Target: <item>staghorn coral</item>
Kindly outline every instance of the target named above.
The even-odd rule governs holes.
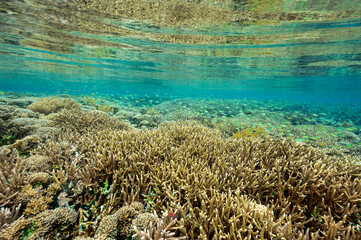
[[[142,215],[144,208],[142,204],[138,202],[134,202],[129,205],[122,207],[113,214],[108,216],[104,217],[99,226],[96,232],[95,237],[97,239],[108,238],[115,239],[117,236],[125,238],[131,235],[132,231],[131,227],[136,218],[139,221],[138,217]]]
[[[45,185],[49,185],[51,181],[51,177],[50,174],[42,172],[37,172],[33,173],[27,177],[28,182],[32,185],[35,185],[40,184],[44,186]]]
[[[103,129],[122,130],[126,130],[131,129],[129,125],[120,121],[117,119],[109,116],[108,114],[101,111],[93,111],[71,110],[65,110],[55,115],[51,116],[52,124],[54,126],[60,127],[63,129],[73,131],[80,133],[84,133],[88,131],[99,131]]]
[[[160,219],[154,211],[154,215],[144,215],[143,217],[146,222],[140,225],[146,230],[144,230],[138,229],[139,225],[137,226],[135,222],[133,227],[135,234],[131,237],[137,237],[142,240],[175,240],[186,239],[186,237],[174,237],[175,233],[176,232],[171,232],[173,231],[179,228],[180,227],[173,227],[177,220],[175,219],[171,221],[169,215],[168,211],[165,211]],[[150,224],[150,226],[146,225]]]
[[[75,132],[62,134],[56,139],[50,139],[39,147],[40,154],[49,156],[58,166],[53,173],[53,178],[65,191],[70,202],[74,203],[80,213],[84,215],[78,224],[92,226],[83,232],[84,237],[92,237],[95,233],[99,237],[113,236],[117,234],[130,234],[126,227],[114,229],[115,225],[105,224],[113,219],[119,219],[119,225],[127,226],[139,215],[135,209],[119,210],[111,215],[113,209],[117,209],[133,199],[140,199],[149,211],[166,212],[174,212],[178,208],[175,233],[174,237],[185,236],[189,239],[238,239],[245,238],[262,239],[325,238],[329,236],[344,239],[358,239],[361,234],[357,229],[360,210],[358,205],[361,194],[360,165],[355,163],[354,159],[332,157],[321,151],[293,141],[283,141],[266,138],[234,139],[225,139],[221,133],[200,126],[194,122],[165,123],[152,131],[116,130],[110,127],[97,131],[83,129],[81,134]]]
[[[4,230],[8,225],[12,223],[18,219],[20,214],[20,210],[21,204],[20,204],[17,206],[12,208],[12,209],[1,207],[0,210],[0,232],[3,228]]]
[[[26,228],[30,229],[31,224],[29,220],[24,218],[25,217],[21,217],[7,227],[1,230],[0,235],[0,240],[19,239],[20,239],[25,235],[24,233],[24,229]]]
[[[154,224],[157,220],[157,219],[154,214],[148,213],[141,213],[143,214],[139,214],[132,222],[132,225],[134,228],[135,226],[137,230],[142,231],[143,231],[151,227],[151,225],[155,225]]]
[[[31,111],[42,113],[48,115],[46,114],[54,113],[58,112],[63,109],[80,109],[81,105],[78,103],[69,99],[69,98],[64,99],[60,99],[56,97],[50,98],[45,97],[47,98],[42,98],[33,103],[28,106],[28,109],[33,110]]]
[[[23,163],[23,159],[20,157],[16,151],[11,152],[13,153],[7,154],[4,150],[0,150],[0,205],[4,207],[7,206],[13,206],[17,205],[15,200],[20,191],[22,187],[26,185],[26,175]]]
[[[49,157],[40,155],[34,155],[24,160],[24,167],[26,171],[33,172],[47,172],[51,170],[52,170],[52,165],[51,160]]]
[[[70,234],[70,230],[72,226],[77,220],[77,212],[69,208],[56,208],[58,209],[44,211],[33,217],[27,219],[23,218],[20,218],[14,222],[0,233],[0,240],[11,239],[20,239],[20,237],[25,237],[29,240],[42,239],[54,239],[57,233],[61,233],[63,238],[67,238]]]
[[[11,106],[0,106],[0,146],[13,144],[16,140],[21,139],[31,132],[32,128],[28,126],[22,126],[12,121],[14,120],[16,116],[15,112],[16,110],[17,109]]]

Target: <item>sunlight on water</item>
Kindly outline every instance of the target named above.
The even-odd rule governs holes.
[[[333,15],[315,13],[273,16],[262,16],[246,16],[228,21],[227,15],[220,14],[217,24],[210,28],[205,21],[214,18],[211,11],[204,19],[206,24],[190,27],[187,21],[192,22],[192,11],[187,18],[171,13],[186,25],[181,28],[172,20],[162,22],[152,17],[143,16],[143,22],[129,19],[127,13],[113,12],[106,13],[105,7],[97,9],[89,3],[78,4],[76,9],[71,1],[38,1],[32,2],[11,1],[3,5],[1,16],[2,21],[1,46],[1,84],[3,90],[18,90],[55,92],[70,89],[75,92],[89,93],[94,92],[105,94],[158,94],[170,96],[236,98],[253,97],[257,99],[289,99],[310,101],[360,101],[361,85],[360,81],[361,51],[361,21],[356,12],[335,20]],[[304,21],[287,21],[287,17],[299,18]],[[213,11],[222,12],[219,8],[207,5]],[[138,15],[136,9],[132,15]],[[93,14],[87,14],[86,9]]]

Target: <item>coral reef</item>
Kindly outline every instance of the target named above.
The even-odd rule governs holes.
[[[15,141],[24,137],[32,131],[31,127],[25,126],[21,126],[13,121],[16,116],[14,107],[10,106],[2,105],[4,106],[0,106],[0,146],[13,144]]]
[[[1,229],[5,228],[19,218],[19,214],[21,205],[20,203],[19,205],[12,208],[12,209],[1,207],[0,210],[0,232],[1,230]]]
[[[41,140],[37,135],[31,135],[15,141],[13,144],[6,146],[8,150],[16,150],[20,153],[24,155],[29,154],[38,144]]]
[[[34,155],[27,158],[24,161],[24,167],[26,171],[35,172],[47,172],[51,170],[52,170],[52,165],[51,160],[49,157],[40,155]]]
[[[16,150],[9,154],[5,151],[0,151],[0,205],[3,207],[13,207],[17,205],[17,203],[15,200],[20,191],[22,187],[26,185],[26,172],[23,163],[23,159],[18,155]]]
[[[35,185],[39,184],[44,186],[49,185],[51,181],[51,177],[50,174],[43,172],[36,172],[28,176],[27,181],[28,179],[29,184],[34,185]]]
[[[69,208],[56,208],[58,209],[44,211],[33,217],[28,219],[20,218],[14,222],[9,226],[0,232],[0,240],[14,239],[18,239],[25,238],[29,240],[42,239],[53,239],[59,233],[61,233],[63,238],[69,238],[72,232],[72,227],[68,227],[74,224],[77,219],[77,212]]]
[[[0,239],[50,239],[54,238],[71,239],[121,239],[133,236],[142,239],[345,239],[361,239],[360,223],[361,171],[359,159],[351,156],[338,156],[336,150],[334,155],[299,142],[272,137],[267,130],[259,125],[234,125],[225,133],[202,126],[193,121],[183,121],[163,123],[151,130],[135,129],[104,112],[73,109],[65,109],[49,116],[53,126],[60,127],[62,131],[39,143],[28,158],[21,157],[15,152],[0,151],[0,203],[3,207],[2,214]],[[224,106],[223,114],[229,116],[236,113]],[[251,118],[265,113],[257,109],[252,111]],[[211,119],[204,109],[203,123]],[[238,107],[239,116],[245,117],[244,108]],[[229,137],[238,130],[241,137]],[[144,112],[141,116],[148,115],[148,111]]]
[[[139,214],[132,222],[132,226],[138,228],[136,229],[140,231],[144,231],[149,228],[150,228],[152,224],[154,224],[157,220],[156,216],[154,214],[148,213],[141,213],[143,214]]]
[[[132,221],[143,212],[143,208],[144,208],[142,204],[138,202],[134,202],[128,206],[125,206],[121,208],[112,215],[107,215],[109,216],[104,217],[96,231],[95,238],[100,238],[104,237],[108,238],[115,239],[117,236],[121,238],[125,238],[129,237],[132,233]]]
[[[40,113],[47,114],[58,112],[63,109],[80,109],[81,105],[78,103],[68,98],[64,99],[60,99],[56,97],[50,98],[46,97],[40,99],[33,103],[28,106],[28,109],[32,110],[32,111]]]
[[[37,181],[35,184],[28,184],[23,187],[16,200],[22,203],[25,207],[23,214],[26,216],[33,216],[45,210],[50,209],[54,202],[54,198],[60,191],[60,187],[56,184],[52,184],[49,186],[45,183]],[[29,177],[31,177],[35,174],[33,174]]]
[[[108,197],[118,189],[120,195],[132,185],[131,192],[137,193],[139,198],[146,202],[147,208],[160,211],[171,206],[166,202],[174,202],[179,209],[177,227],[182,226],[177,233],[192,239],[203,237],[208,239],[234,236],[236,238],[252,237],[269,239],[303,235],[310,237],[316,234],[315,229],[319,229],[318,235],[324,237],[332,231],[327,224],[337,223],[339,228],[346,231],[338,230],[337,236],[344,237],[358,220],[358,211],[357,203],[361,193],[359,174],[361,168],[349,159],[333,158],[316,149],[307,147],[300,143],[268,139],[226,139],[219,133],[190,122],[174,124],[164,124],[151,131],[104,131],[84,133],[74,139],[67,135],[63,136],[70,145],[76,144],[77,157],[70,154],[57,172],[65,178],[71,180],[74,188],[79,190],[84,198],[101,199],[99,193],[109,191]],[[122,206],[125,201],[119,198],[114,201],[113,206]],[[135,176],[131,184],[126,180],[129,173]],[[81,201],[73,198],[73,202]],[[93,188],[100,189],[98,193]],[[134,216],[129,211],[128,216]]]
[[[158,217],[156,211],[153,216],[152,214],[143,214],[133,221],[133,226],[135,234],[131,237],[137,237],[141,240],[149,240],[153,239],[166,240],[175,240],[186,239],[186,237],[175,237],[175,230],[179,229],[179,227],[173,227],[177,220],[175,218],[170,222],[171,217],[167,211],[165,211],[162,216],[162,218]]]
[[[117,118],[111,117],[107,114],[101,111],[93,111],[71,110],[65,110],[61,112],[50,117],[52,121],[52,125],[67,130],[74,131],[80,133],[84,133],[88,131],[99,131],[103,129],[109,129],[113,130],[122,129],[126,130],[131,127],[127,124],[118,120]]]
[[[133,111],[122,110],[116,113],[115,117],[119,118],[120,120],[127,121],[133,125],[131,126],[134,126],[142,129],[153,128],[157,126],[162,122],[164,121],[164,120],[163,116],[154,109],[149,110],[145,109],[141,109],[141,111],[137,111],[133,110]]]

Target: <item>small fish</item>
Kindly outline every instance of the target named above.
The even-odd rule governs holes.
[[[66,24],[68,21],[67,20],[63,18],[59,18],[59,19],[62,24]]]
[[[168,216],[172,218],[176,218],[176,214],[172,212],[171,212],[167,214],[169,215]]]

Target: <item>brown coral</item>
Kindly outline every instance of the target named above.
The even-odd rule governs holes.
[[[32,131],[32,128],[28,126],[22,126],[14,122],[13,121],[16,116],[15,114],[16,108],[15,108],[11,106],[5,106],[7,105],[3,106],[0,106],[0,146],[13,144],[16,140],[24,138],[27,135]]]
[[[144,230],[138,229],[140,226],[135,224],[133,226],[135,234],[134,233],[133,237],[137,237],[142,240],[177,240],[186,239],[186,237],[175,237],[175,232],[173,231],[179,228],[174,226],[177,220],[176,219],[170,220],[168,211],[165,211],[160,219],[155,212],[154,215],[150,214],[145,214],[139,216],[146,221],[141,226]]]
[[[159,209],[163,207],[166,199],[178,202],[182,206],[189,206],[190,218],[185,217],[184,210],[179,213],[184,215],[181,221],[187,230],[182,232],[192,239],[202,236],[220,238],[233,235],[239,238],[249,236],[269,238],[297,234],[307,228],[311,237],[313,226],[319,228],[317,216],[312,216],[313,209],[317,208],[320,213],[328,215],[328,209],[332,210],[331,214],[335,219],[348,213],[349,219],[342,222],[347,229],[356,219],[358,210],[351,213],[347,205],[355,207],[361,192],[358,178],[349,178],[349,174],[360,173],[359,167],[348,163],[339,164],[320,151],[306,147],[296,142],[285,142],[269,139],[226,140],[216,133],[193,123],[185,124],[166,124],[152,131],[130,132],[111,132],[104,131],[80,138],[79,142],[86,159],[96,159],[103,164],[94,162],[96,166],[104,165],[109,173],[120,168],[136,174],[145,171],[150,178],[150,182],[156,193],[149,203],[152,208]],[[241,204],[236,196],[236,189],[239,195],[247,195],[251,200],[244,200],[249,204]],[[283,231],[289,222],[292,218],[293,226],[291,233]],[[242,209],[258,209],[255,213],[242,211]],[[212,228],[207,225],[210,218],[215,224]],[[230,225],[227,219],[233,219],[232,222],[242,224]],[[218,218],[217,212],[229,217]],[[264,206],[270,205],[266,215]],[[219,191],[220,195],[213,193],[213,189]],[[107,163],[108,159],[112,159],[112,163]],[[257,224],[253,221],[258,217]],[[105,149],[114,149],[109,152]],[[222,197],[225,193],[227,197]]]
[[[11,239],[20,239],[20,236],[27,237],[28,240],[43,239],[53,239],[59,231],[59,226],[61,226],[61,233],[64,238],[69,237],[69,233],[67,232],[75,222],[77,219],[77,212],[69,208],[58,208],[54,210],[46,210],[31,218],[26,219],[24,218],[20,218],[14,222],[0,233],[0,240]]]
[[[114,239],[117,237],[118,233],[118,224],[119,226],[118,220],[116,215],[111,215],[104,217],[100,224],[100,225],[95,235],[95,238],[109,238]]]
[[[82,128],[78,131],[68,132],[41,145],[38,150],[41,155],[48,156],[56,164],[53,168],[52,178],[66,194],[66,204],[74,204],[80,213],[78,225],[90,227],[82,233],[85,237],[94,236],[101,238],[133,235],[131,224],[145,212],[141,203],[120,208],[135,199],[143,202],[147,209],[160,213],[168,211],[170,223],[177,219],[172,226],[172,236],[176,238],[186,237],[190,239],[298,239],[328,239],[332,238],[349,239],[359,239],[361,235],[357,228],[360,210],[358,206],[361,196],[360,166],[351,159],[331,157],[320,150],[307,147],[299,143],[257,138],[243,139],[225,139],[220,133],[200,126],[193,122],[164,124],[150,131],[116,130],[110,126],[101,128]],[[154,235],[149,228],[137,228],[141,236]]]
[[[27,177],[28,181],[31,185],[41,184],[42,185],[49,185],[51,181],[51,178],[49,174],[44,172],[37,172],[33,173]]]
[[[46,172],[51,170],[52,168],[52,164],[50,158],[46,156],[38,155],[34,155],[24,160],[24,167],[26,171],[33,172]]]
[[[121,227],[121,229],[119,229],[120,234],[124,236],[126,236],[130,234],[131,232],[131,225],[132,221],[139,213],[139,208],[135,207],[132,207],[135,205],[133,204],[134,205],[125,206],[121,208],[115,213],[119,222],[119,224]]]
[[[51,116],[52,125],[57,127],[61,127],[62,129],[74,131],[80,133],[84,133],[90,131],[99,131],[104,129],[119,130],[129,130],[130,126],[114,117],[110,117],[107,113],[100,111],[93,111],[71,110],[65,110],[55,115]]]
[[[5,151],[1,150],[0,153],[0,206],[14,206],[16,203],[15,199],[16,199],[18,194],[22,187],[26,185],[26,174],[23,163],[23,159],[20,157],[16,151],[14,151],[8,155]]]
[[[141,213],[143,214],[139,214],[132,222],[132,226],[134,227],[134,226],[140,231],[144,231],[149,228],[156,223],[157,219],[154,214],[148,213]]]
[[[41,237],[46,237],[48,240],[53,238],[57,228],[62,225],[62,233],[65,237],[65,228],[72,225],[76,222],[78,215],[76,211],[69,208],[63,207],[65,208],[59,208],[52,210],[48,210],[41,213],[34,217],[32,220],[39,228],[27,239],[38,239]]]
[[[95,237],[97,239],[105,238],[103,237],[114,239],[118,236],[125,238],[130,236],[132,233],[132,222],[143,213],[143,205],[138,202],[134,202],[127,206],[121,208],[114,214],[104,217],[99,226],[96,232]]]
[[[39,136],[35,135],[31,135],[15,141],[16,142],[6,147],[10,150],[16,150],[23,154],[30,154],[30,150],[31,151],[36,148],[41,139],[40,138]]]
[[[21,204],[20,204],[17,206],[12,208],[12,209],[0,207],[0,231],[5,228],[19,218]]]
[[[23,212],[24,215],[28,216],[32,216],[50,208],[50,206],[54,201],[54,196],[59,193],[60,189],[58,185],[53,183],[45,189],[42,183],[37,182],[37,184],[30,185],[30,184],[25,185],[19,193],[16,200],[26,206]]]
[[[20,239],[23,234],[23,229],[32,224],[28,222],[30,221],[29,220],[24,218],[25,217],[21,217],[7,227],[1,230],[0,235],[0,240],[19,239]]]
[[[82,106],[78,103],[68,98],[64,99],[60,99],[56,97],[51,98],[45,97],[47,98],[42,98],[33,103],[28,106],[28,109],[32,110],[32,111],[41,113],[46,114],[48,114],[58,112],[63,109],[80,109],[81,107]]]

